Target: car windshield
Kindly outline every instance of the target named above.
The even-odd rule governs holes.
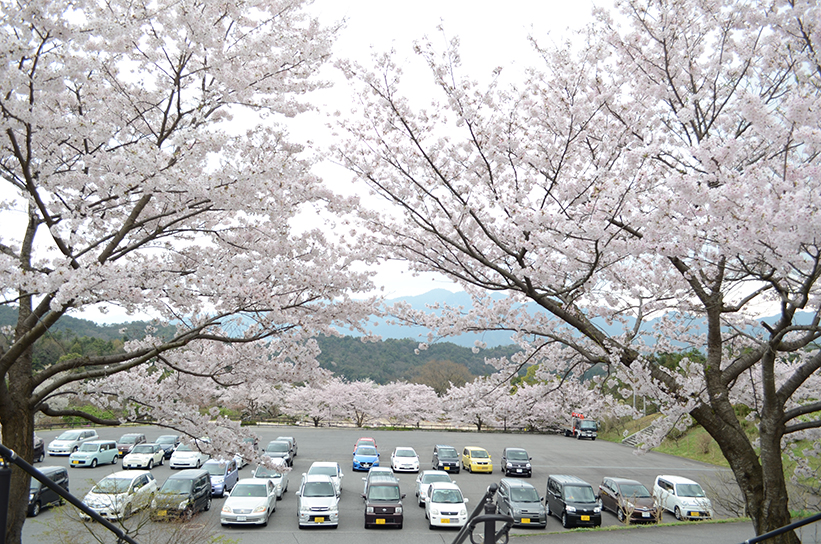
[[[416,454],[414,450],[410,449],[398,449],[396,452],[396,456],[399,457],[416,457]]]
[[[260,484],[237,484],[234,488],[230,495],[232,497],[265,497],[267,494],[266,485]]]
[[[368,490],[368,500],[373,501],[396,501],[400,500],[400,491],[398,486],[394,485],[371,485]]]
[[[308,474],[313,475],[327,475],[333,477],[337,477],[338,473],[336,467],[332,466],[313,466],[309,469]]]
[[[469,455],[473,458],[486,458],[488,457],[488,453],[484,450],[471,450]]]
[[[150,445],[137,445],[132,449],[132,453],[154,453],[154,446]]]
[[[176,451],[181,452],[190,452],[194,450],[189,445],[185,444],[181,444],[181,445],[177,447]]]
[[[439,448],[439,459],[451,459],[458,458],[458,452],[453,448]]]
[[[97,451],[99,446],[98,444],[89,443],[85,443],[80,446],[79,451],[84,452],[95,452]]]
[[[460,491],[452,489],[435,489],[431,497],[431,501],[435,503],[462,503],[463,499]]]
[[[423,475],[422,479],[422,483],[445,482],[450,482],[451,480],[448,474],[426,473],[428,474]]]
[[[335,495],[334,485],[330,482],[305,482],[304,489],[302,495],[305,497],[331,497]]]
[[[507,455],[507,460],[520,461],[527,461],[528,457],[527,452],[523,450],[508,450]]]
[[[676,487],[677,491],[677,495],[681,497],[696,497],[698,498],[705,497],[705,493],[699,484],[678,484]]]
[[[541,502],[537,492],[535,488],[529,487],[523,487],[519,488],[511,488],[511,500],[517,502]]]
[[[621,488],[621,493],[623,497],[632,498],[648,498],[651,496],[649,492],[644,485],[638,484],[624,484],[620,486]]]
[[[92,488],[92,493],[101,494],[118,494],[127,492],[132,480],[123,478],[105,478]]]
[[[156,443],[161,444],[169,444],[167,443],[174,444],[176,441],[176,437],[173,435],[164,435],[159,437],[156,441]]]
[[[223,476],[226,471],[226,463],[212,463],[206,462],[203,468],[207,470],[210,475],[215,476]]]
[[[288,443],[284,442],[270,442],[266,448],[266,452],[273,452],[278,453],[289,452],[289,447]]]
[[[362,446],[364,447],[359,447],[356,451],[356,455],[367,456],[375,456],[377,452],[375,448],[368,446]]]
[[[586,420],[582,420],[579,426],[580,430],[586,430],[597,431],[597,422],[593,421]]]
[[[80,431],[66,431],[58,436],[57,440],[75,440],[79,438],[80,436]]]
[[[169,494],[187,494],[191,487],[190,480],[179,478],[180,479],[168,478],[160,490],[160,493]]]
[[[137,436],[133,435],[126,435],[122,437],[121,438],[119,442],[119,443],[124,444],[131,444],[136,442],[137,438]]]
[[[565,498],[567,501],[580,502],[595,502],[595,497],[592,488],[588,486],[565,486]]]
[[[272,478],[274,479],[282,477],[282,474],[276,470],[259,464],[254,473],[254,478]]]
[[[33,492],[37,491],[42,487],[42,483],[36,479],[32,478],[30,482],[30,490]]]

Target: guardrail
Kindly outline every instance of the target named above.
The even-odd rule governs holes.
[[[820,513],[790,524],[780,528],[744,541],[742,544],[753,544],[765,541],[790,531],[816,522],[821,521],[821,513]]]

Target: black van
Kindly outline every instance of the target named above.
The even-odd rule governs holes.
[[[187,520],[200,511],[206,511],[210,509],[212,500],[210,475],[206,469],[185,469],[178,473],[171,475],[165,482],[156,494],[151,504],[151,517],[155,520],[183,518]]]
[[[391,475],[380,476],[369,479],[366,492],[362,495],[365,500],[365,514],[364,525],[366,529],[375,526],[392,526],[401,529],[403,525],[403,511],[401,499],[405,498],[405,494],[401,494],[398,480]]]
[[[53,490],[48,487],[35,478],[31,478],[30,485],[30,491],[28,509],[28,515],[34,517],[40,513],[41,509],[52,505],[63,504],[64,500]],[[69,490],[69,479],[67,469],[59,466],[46,466],[38,469],[52,481],[67,491]]]
[[[591,485],[575,476],[567,475],[549,475],[545,500],[547,515],[553,515],[561,520],[563,527],[592,526],[599,527],[601,523],[601,506]]]

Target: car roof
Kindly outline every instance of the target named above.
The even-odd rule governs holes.
[[[316,461],[311,464],[311,467],[315,466],[320,467],[338,467],[340,463],[336,462]]]
[[[235,485],[244,484],[254,484],[265,485],[269,482],[269,478],[242,478],[237,481]]]
[[[398,446],[396,447],[395,447],[394,451],[403,450],[411,450],[415,452],[415,450],[413,447],[407,446]]]
[[[144,433],[126,433],[122,435],[121,438],[133,436],[144,436]]]
[[[565,484],[586,485],[590,486],[589,483],[576,476],[570,475],[549,475],[549,479],[551,478],[561,483]]]
[[[314,474],[315,475],[307,474],[303,478],[303,482],[327,482],[332,484],[333,482],[330,476],[326,475]]]
[[[499,481],[506,483],[508,486],[513,487],[536,488],[531,483],[521,480],[509,478],[504,478]]]
[[[451,489],[455,489],[461,491],[458,485],[454,482],[434,482],[430,484],[431,488],[431,492],[434,488]]]
[[[392,485],[399,485],[399,482],[397,478],[386,474],[376,474],[368,480],[369,486]]]
[[[57,472],[64,471],[66,470],[66,468],[61,466],[42,466],[44,467],[39,467],[40,472],[41,472],[46,475],[53,474]]]
[[[209,475],[207,471],[203,469],[185,469],[181,471],[171,474],[167,479],[191,479],[199,477],[203,474]]]
[[[114,440],[100,439],[96,439],[98,440],[93,440],[85,442],[85,444],[95,444],[110,443],[115,442]]]
[[[523,448],[517,447],[508,447],[503,451],[520,451],[525,452],[527,451]]]
[[[420,476],[426,474],[440,474],[449,475],[450,473],[446,471],[440,470],[422,470],[420,474]]]
[[[473,451],[481,450],[482,451],[487,451],[485,448],[473,446],[465,446],[465,449]]]
[[[633,484],[644,485],[639,482],[639,481],[632,479],[617,477],[609,477],[607,478],[618,484]]]
[[[109,478],[118,479],[128,479],[133,480],[142,475],[147,474],[153,474],[149,471],[141,471],[123,470],[107,474],[103,479]]]
[[[656,478],[662,478],[667,480],[675,484],[679,483],[696,484],[697,482],[683,477],[672,475],[660,475]]]

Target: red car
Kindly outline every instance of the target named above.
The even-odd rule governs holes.
[[[353,449],[354,454],[357,448],[362,445],[373,446],[375,449],[377,446],[375,439],[368,437],[360,437],[357,441]]]

